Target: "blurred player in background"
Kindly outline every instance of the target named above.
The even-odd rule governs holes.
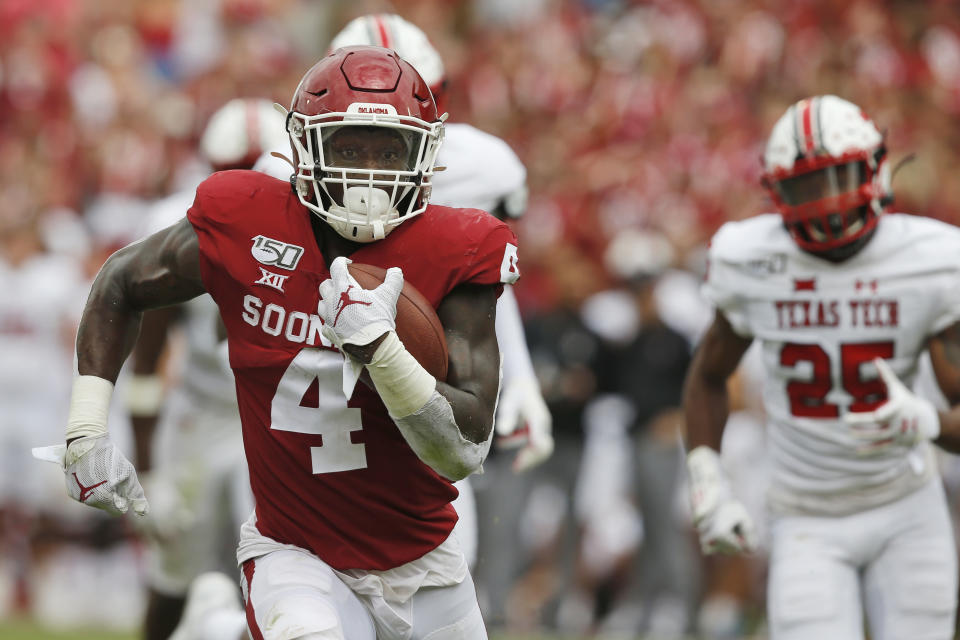
[[[140,335],[132,355],[133,375],[127,385],[127,402],[135,432],[137,448],[136,464],[152,510],[141,523],[150,541],[148,580],[150,591],[145,632],[147,640],[166,640],[179,620],[189,584],[201,573],[216,569],[235,574],[235,551],[241,525],[253,509],[244,455],[234,380],[227,359],[224,329],[215,302],[208,296],[201,296],[185,304],[145,312]],[[200,140],[200,154],[212,170],[250,169],[262,152],[288,140],[283,116],[265,99],[233,99],[215,112],[208,122]],[[145,237],[181,221],[196,195],[196,185],[156,202],[146,222]],[[174,387],[166,392],[162,357],[168,353],[168,335],[181,328],[186,346],[168,375]],[[151,450],[158,418],[163,418],[156,437],[157,446]]]
[[[690,359],[690,342],[664,320],[656,297],[663,278],[675,260],[674,248],[663,234],[651,229],[626,229],[608,246],[604,259],[619,286],[591,297],[583,306],[585,322],[602,340],[596,395],[584,411],[583,425],[585,440],[575,494],[575,506],[581,531],[575,588],[567,595],[560,616],[564,628],[582,635],[588,630],[624,635],[649,632],[658,637],[679,637],[685,633],[694,598],[693,563],[685,531],[676,509],[682,466],[678,437],[682,425],[681,390]]]
[[[685,400],[693,513],[704,552],[749,552],[756,546],[755,529],[744,507],[731,491],[717,457],[728,409],[727,379],[753,340],[761,342],[766,376],[764,395],[771,462],[768,502],[772,509],[768,612],[772,639],[863,639],[864,609],[873,639],[953,637],[957,587],[957,561],[949,516],[930,441],[956,452],[960,446],[960,416],[956,410],[938,413],[932,404],[908,391],[922,350],[929,349],[938,383],[954,405],[960,400],[960,230],[933,220],[883,212],[893,200],[883,134],[857,105],[825,94],[792,105],[773,127],[766,149],[764,182],[780,212],[725,225],[713,238],[705,294],[717,307],[716,315],[696,354],[686,383]]]
[[[65,255],[54,255],[46,249],[41,224],[38,198],[24,187],[20,189],[8,189],[0,213],[0,284],[4,293],[0,300],[0,444],[0,595],[0,613],[8,608],[23,609],[29,605],[28,575],[33,557],[30,539],[32,533],[46,532],[37,522],[41,515],[56,516],[62,504],[50,492],[48,477],[25,458],[23,452],[55,435],[66,414],[69,384],[70,348],[77,320],[78,304],[77,293],[85,284],[81,264]]]
[[[477,569],[478,587],[489,586],[481,596],[498,612],[519,564],[517,538],[520,515],[530,484],[513,479],[507,467],[512,465],[504,456],[494,456],[486,466],[484,477],[456,483],[460,495],[455,503],[459,519],[456,529],[471,567],[477,563],[478,555],[484,559]],[[463,123],[446,123],[430,202],[450,207],[482,209],[505,221],[522,216],[527,204],[526,169],[505,141]],[[498,301],[496,331],[503,363],[502,390],[498,405],[496,427],[501,447],[520,447],[520,451],[512,461],[513,471],[524,471],[542,462],[553,452],[552,422],[534,373],[515,296],[508,285]],[[396,14],[370,14],[352,19],[332,40],[331,49],[354,45],[371,45],[391,48],[413,65],[429,85],[441,113],[445,112],[448,84],[442,59],[422,30]],[[254,167],[281,179],[290,178],[290,164],[268,153]],[[475,506],[474,483],[481,486],[480,504]],[[288,146],[280,146],[274,151],[285,156]]]
[[[479,470],[492,440],[500,361],[495,332],[495,307],[502,286],[518,279],[516,238],[505,225],[485,213],[429,205],[429,185],[444,126],[427,85],[411,65],[380,46],[339,49],[310,68],[296,89],[287,122],[298,170],[295,185],[255,172],[219,172],[201,184],[187,219],[113,255],[94,284],[78,334],[79,377],[74,384],[66,444],[36,453],[62,463],[71,497],[113,513],[149,511],[133,467],[108,438],[105,415],[115,379],[145,309],[184,302],[208,291],[217,303],[226,327],[256,510],[242,529],[239,551],[250,633],[256,638],[487,638],[466,560],[452,531],[456,519],[453,482]],[[445,330],[450,355],[447,382],[438,381],[406,351],[395,330],[396,303],[405,279],[434,305]],[[377,289],[363,289],[349,274],[347,257],[390,268]],[[365,369],[371,381],[354,387],[356,368]]]

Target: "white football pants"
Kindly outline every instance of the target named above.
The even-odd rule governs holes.
[[[895,502],[844,517],[783,516],[774,518],[771,531],[772,547],[768,588],[768,612],[772,640],[856,640],[864,638],[863,619],[865,610],[872,640],[946,640],[953,638],[957,596],[957,556],[944,492],[938,476],[923,488]]]
[[[243,585],[249,630],[253,640],[378,640],[371,611],[379,607],[367,597],[355,594],[326,563],[308,553],[283,549],[243,563]],[[488,640],[475,592],[472,579],[469,575],[460,583],[452,586],[422,588],[412,596],[409,618],[413,630],[395,635],[381,629],[380,640]]]

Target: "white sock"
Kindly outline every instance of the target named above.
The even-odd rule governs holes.
[[[221,609],[209,613],[205,618],[200,628],[200,637],[206,640],[247,640],[247,624],[245,610]]]

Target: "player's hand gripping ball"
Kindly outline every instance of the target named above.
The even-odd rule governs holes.
[[[331,277],[320,285],[321,300],[318,310],[325,323],[324,333],[339,348],[346,344],[366,345],[388,331],[394,330],[405,347],[428,372],[439,380],[447,379],[448,353],[442,324],[429,301],[410,284],[404,281],[402,271],[396,267],[386,270],[376,266],[352,262],[342,256],[333,262],[330,269]]]

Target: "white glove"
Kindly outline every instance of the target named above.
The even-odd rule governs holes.
[[[936,407],[929,401],[916,395],[901,382],[885,360],[876,357],[874,363],[886,388],[887,400],[875,410],[866,412],[848,412],[844,417],[845,423],[850,426],[850,433],[861,443],[856,452],[861,455],[873,455],[887,451],[894,447],[911,448],[924,440],[934,440],[940,435],[940,421]]]
[[[511,448],[522,447],[513,462],[513,470],[518,473],[534,467],[549,458],[555,448],[552,433],[552,419],[536,380],[524,377],[510,381],[502,391],[497,408],[496,425],[498,444],[501,448]]]
[[[72,440],[69,446],[61,444],[33,449],[33,456],[39,459],[56,463],[64,470],[68,495],[79,502],[101,509],[113,515],[119,515],[127,512],[132,507],[134,512],[142,516],[149,512],[149,507],[133,466],[107,436],[87,437]]]
[[[344,257],[337,257],[330,266],[331,277],[319,285],[321,298],[318,304],[318,314],[324,322],[322,333],[344,354],[343,389],[346,399],[350,398],[363,366],[342,350],[345,344],[362,346],[370,343],[386,332],[395,331],[396,305],[403,286],[403,274],[399,267],[388,268],[383,284],[372,290],[363,289],[349,273],[347,267],[352,261]]]
[[[349,273],[347,266],[353,261],[343,257],[337,257],[329,268],[331,277],[319,285],[321,299],[318,305],[318,312],[324,323],[323,333],[340,349],[345,343],[360,346],[368,344],[383,334],[396,328],[396,304],[403,286],[403,275],[400,268],[394,267],[387,270],[384,282],[373,290],[363,289]]]
[[[757,548],[757,535],[751,518],[743,505],[733,497],[721,467],[718,453],[709,447],[701,446],[688,453],[687,462],[690,479],[690,491],[694,523],[698,531],[703,554],[720,553],[724,554],[749,553]]]

